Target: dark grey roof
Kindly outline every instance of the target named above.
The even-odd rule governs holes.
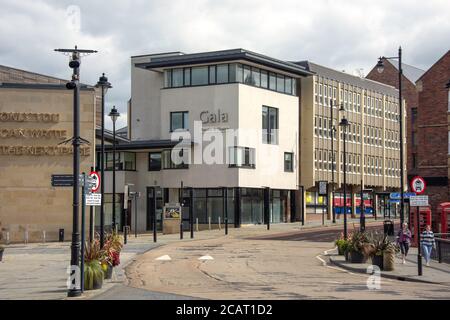
[[[130,142],[116,144],[116,150],[119,151],[145,150],[146,149],[154,149],[173,148],[181,142],[179,141],[175,141],[168,139],[162,140],[142,140],[128,141]],[[112,151],[113,147],[112,145],[105,145],[105,151]],[[96,145],[96,151],[100,151],[100,145]],[[191,143],[187,144],[191,146]]]
[[[291,62],[284,61],[243,49],[232,49],[226,50],[191,54],[171,55],[173,56],[156,57],[152,58],[150,62],[146,63],[137,63],[136,67],[148,69],[186,65],[231,61],[236,60],[244,60],[256,63],[302,76],[307,76],[313,74],[302,66]]]
[[[403,63],[402,62],[402,67],[404,76],[414,84],[425,72],[425,70],[420,69],[416,67]],[[395,67],[398,71],[398,61],[397,61],[393,59],[386,59]]]
[[[0,88],[4,88],[25,89],[33,89],[54,90],[68,90],[65,84],[42,83],[10,83],[0,82]],[[80,87],[81,90],[85,90],[94,91],[95,89],[94,87],[82,84]]]
[[[389,95],[394,96],[398,96],[398,91],[395,87],[388,85],[375,81],[369,79],[363,78],[332,69],[324,66],[319,65],[309,61],[300,61],[294,63],[304,66],[308,70],[315,73],[320,76],[341,82],[351,85]]]
[[[114,138],[113,137],[113,133],[112,131],[105,128],[104,137],[105,137],[105,141],[113,142]],[[117,134],[117,129],[116,132],[116,143],[118,144],[127,143],[131,141],[127,138]],[[97,126],[96,129],[96,138],[101,139],[101,127]]]

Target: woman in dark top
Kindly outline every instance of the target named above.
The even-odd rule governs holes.
[[[397,243],[399,244],[401,251],[403,264],[407,263],[406,262],[406,259],[409,249],[411,241],[411,232],[408,228],[408,224],[407,223],[403,223],[402,229],[398,231],[397,238]]]

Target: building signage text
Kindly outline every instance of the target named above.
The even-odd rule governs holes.
[[[200,120],[205,124],[223,123],[227,123],[228,121],[228,113],[222,113],[219,108],[216,114],[208,111],[204,111],[200,113]]]

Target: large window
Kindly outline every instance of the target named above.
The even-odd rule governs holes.
[[[284,171],[287,172],[293,172],[293,153],[285,152],[284,155]]]
[[[296,95],[296,80],[295,78],[272,72],[262,69],[238,63],[233,63],[229,64],[221,64],[197,67],[176,68],[164,70],[164,88],[177,88],[185,86],[194,86],[209,85],[229,83],[242,83],[253,86],[260,87],[271,90],[292,95]]]
[[[115,156],[116,170],[121,171],[132,171],[136,170],[136,154],[132,152],[116,152]],[[105,155],[105,170],[113,170],[113,165],[114,161],[113,156],[113,152],[106,152]],[[99,153],[97,158],[100,159],[100,153]]]
[[[262,109],[262,135],[263,143],[270,144],[278,144],[278,109],[273,107],[263,106]]]
[[[150,152],[149,155],[149,171],[160,171],[161,169],[161,152]]]
[[[177,164],[172,161],[172,150],[163,150],[161,154],[161,157],[162,169],[188,169],[188,164],[187,164],[183,161],[181,163]],[[180,153],[180,157],[184,160],[184,155],[181,153],[183,152],[181,149]],[[174,152],[179,152],[175,150]]]
[[[231,167],[254,168],[255,168],[255,150],[254,148],[242,147],[234,146],[236,147],[230,147],[229,152],[229,166]]]
[[[202,67],[196,67],[192,68],[191,75],[191,82],[193,86],[198,85],[204,85],[208,84],[208,67],[206,66]]]
[[[172,132],[178,129],[188,130],[189,121],[188,120],[188,113],[187,111],[183,111],[181,112],[171,112],[170,115],[170,131]]]

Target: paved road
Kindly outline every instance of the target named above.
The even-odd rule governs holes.
[[[329,240],[330,232],[335,236],[339,229],[317,229],[313,231],[299,231],[295,233],[290,232],[286,240],[258,240],[254,234],[251,239],[243,233],[233,236],[172,244],[150,251],[141,256],[126,269],[129,286],[155,292],[173,294],[206,299],[450,299],[450,288],[445,286],[405,282],[395,280],[381,279],[381,290],[369,290],[366,283],[369,275],[354,274],[332,266],[325,266],[320,256],[324,251],[334,247]],[[198,260],[203,255],[210,255],[215,260]],[[170,261],[154,260],[165,255],[170,256]]]

